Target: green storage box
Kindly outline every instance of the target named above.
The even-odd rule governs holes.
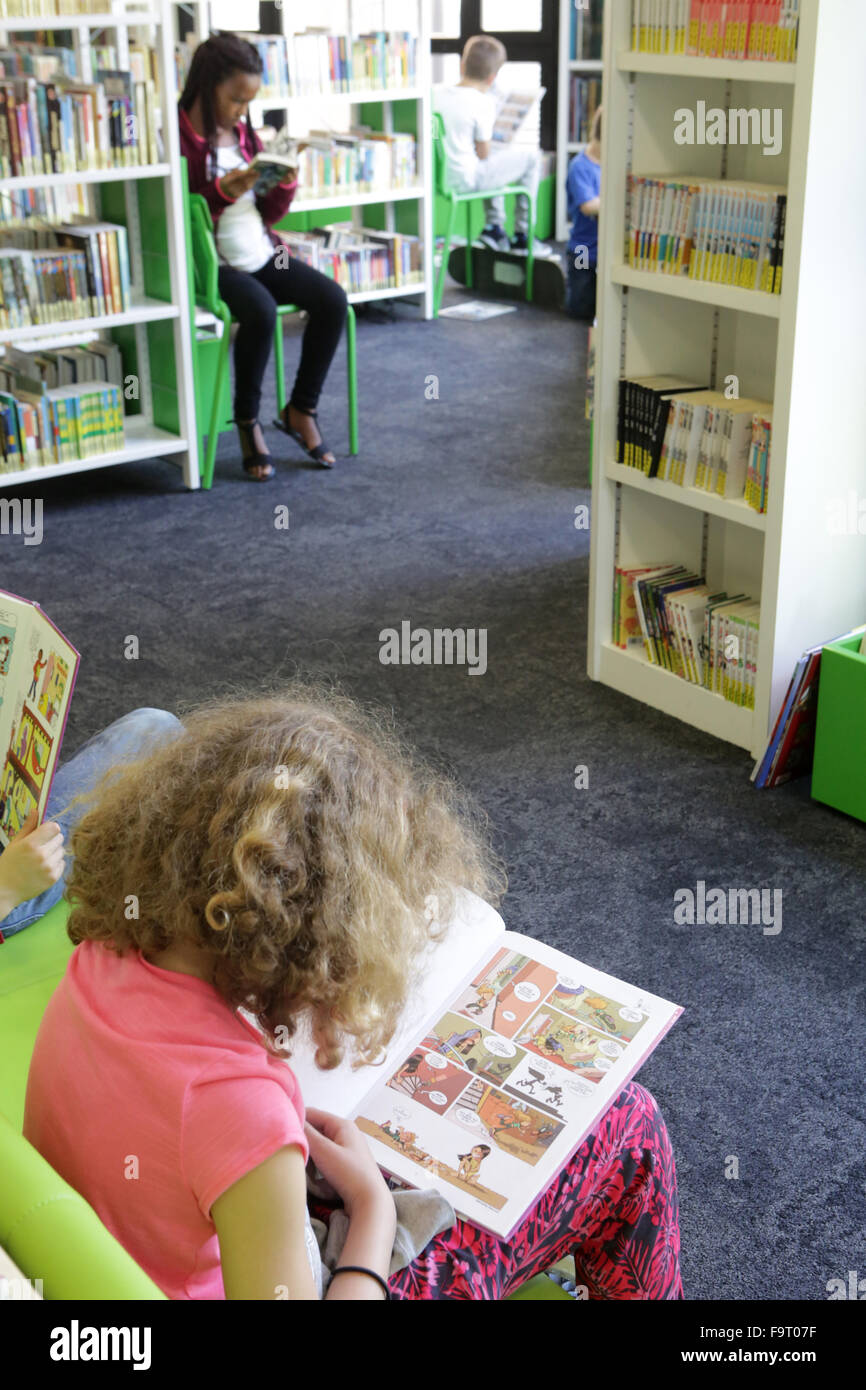
[[[859,654],[860,634],[824,647],[821,658],[815,746],[811,793],[813,798],[866,822],[866,655]]]

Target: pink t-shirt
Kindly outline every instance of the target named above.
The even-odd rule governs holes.
[[[61,1176],[91,1204],[103,1222],[167,1296],[173,1299],[224,1299],[217,1234],[210,1214],[212,1203],[238,1179],[285,1145],[298,1144],[307,1160],[309,1152],[304,1130],[304,1107],[297,1082],[287,1064],[267,1054],[251,1024],[232,1011],[214,987],[197,978],[151,965],[136,951],[119,956],[96,941],[79,943],[45,1012],[35,1044],[27,1085],[24,1134]]]

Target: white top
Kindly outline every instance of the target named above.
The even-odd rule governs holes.
[[[475,149],[475,141],[485,142],[491,139],[496,117],[496,100],[492,92],[483,92],[473,87],[452,86],[435,89],[433,94],[434,108],[442,115],[444,127],[444,150],[447,161],[449,181],[456,191],[469,191],[474,185],[479,162]]]
[[[271,259],[275,249],[256,205],[254,192],[249,190],[223,209],[216,224],[216,241],[219,254],[230,267],[251,273],[260,269]],[[232,146],[216,146],[218,173],[220,177],[234,168],[246,167],[248,161],[241,153],[239,143]]]

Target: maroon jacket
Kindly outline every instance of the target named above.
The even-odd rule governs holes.
[[[221,191],[218,178],[208,178],[208,145],[206,139],[194,130],[185,111],[178,107],[181,154],[187,158],[189,188],[191,193],[199,193],[207,200],[215,227],[223,210],[236,200],[227,196]],[[290,185],[278,185],[263,196],[256,199],[256,205],[274,246],[281,244],[279,235],[272,230],[272,224],[280,220],[286,215],[297,188],[297,180]],[[263,148],[254,131],[250,145],[247,122],[243,121],[235,127],[242,154],[248,162]]]

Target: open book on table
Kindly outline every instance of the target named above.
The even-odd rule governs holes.
[[[499,914],[472,894],[461,894],[461,908],[443,941],[430,950],[401,1025],[381,1066],[352,1071],[349,1059],[329,1073],[316,1069],[306,1024],[301,1027],[291,1065],[307,1105],[353,1118],[368,1138],[379,1167],[413,1187],[437,1187],[463,1217],[506,1240],[578,1148],[681,1013],[680,1007],[589,967],[544,944],[506,930]]]
[[[37,605],[0,589],[0,750],[3,760],[0,782],[0,845],[6,846],[35,807],[42,820],[55,770],[80,656]]]

